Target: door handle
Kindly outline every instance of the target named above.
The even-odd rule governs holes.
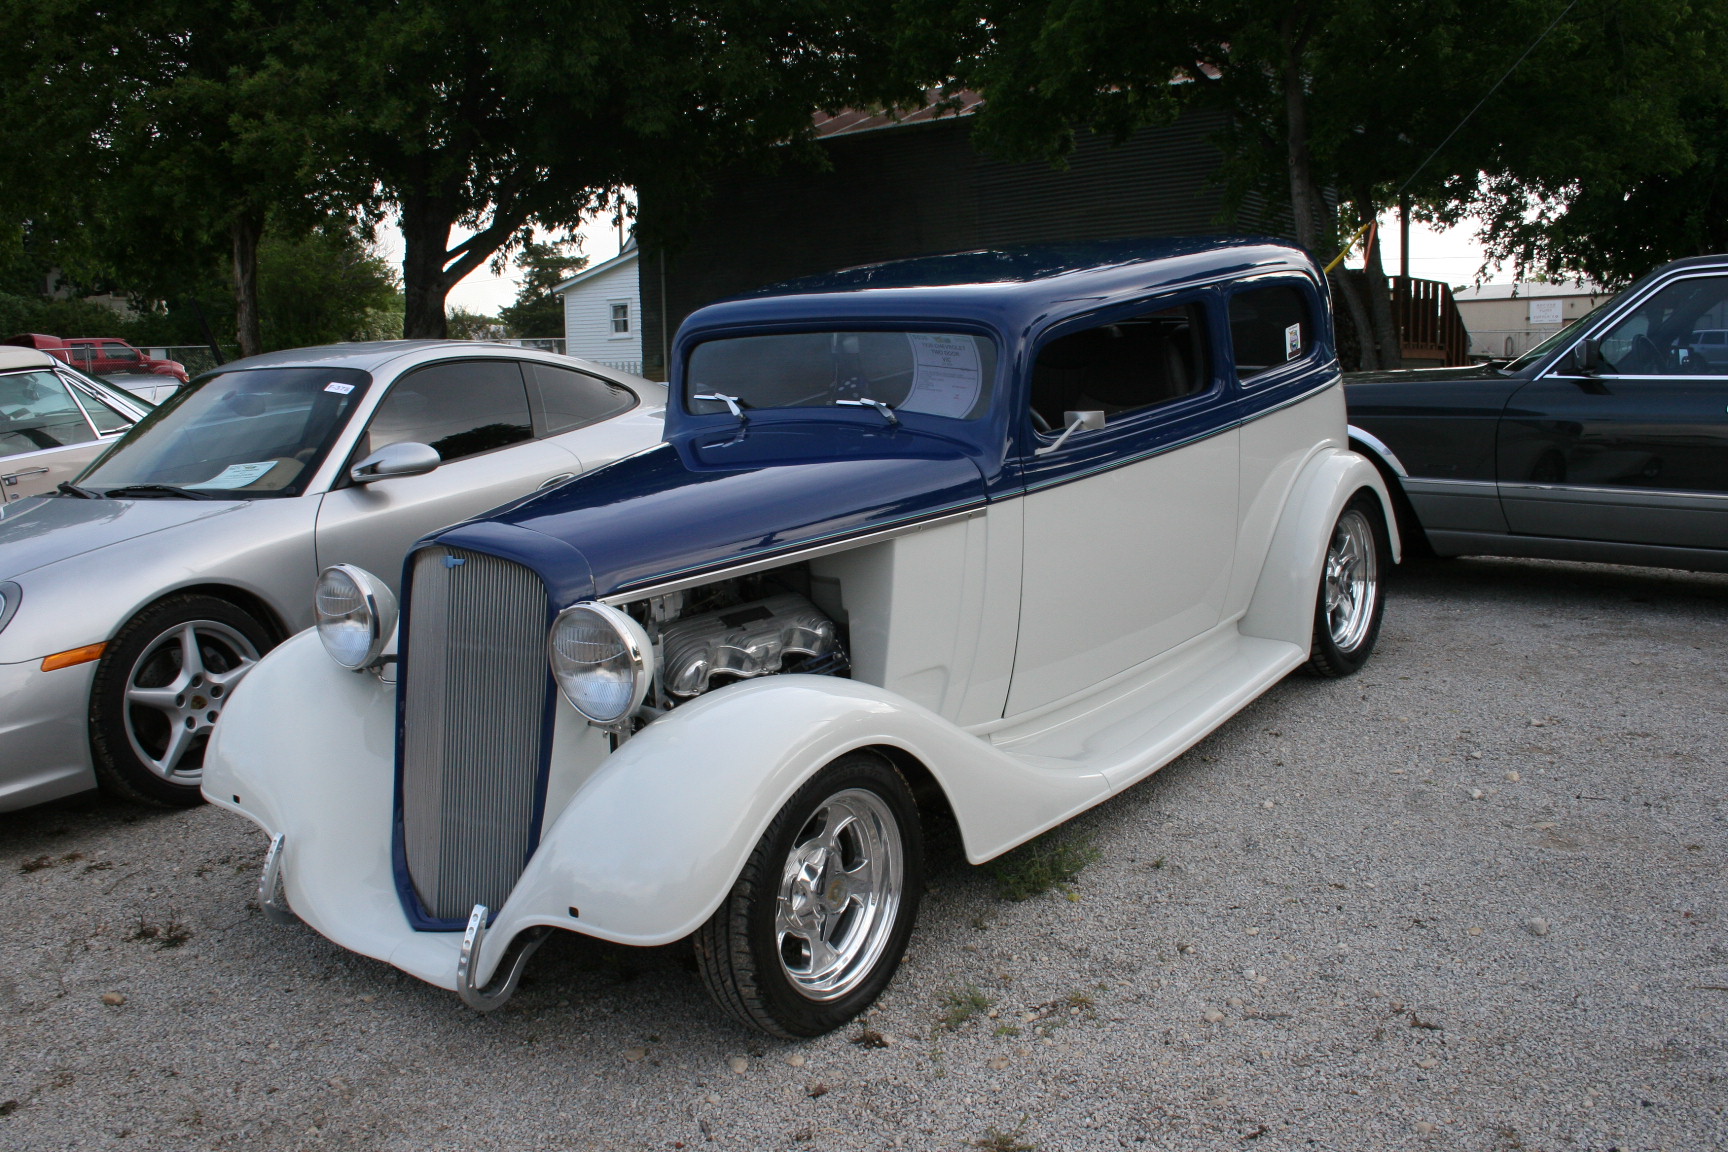
[[[575,473],[562,473],[550,477],[545,480],[538,486],[537,490],[545,490],[572,479],[575,477]]]
[[[0,482],[7,486],[16,486],[19,480],[24,477],[50,472],[48,468],[35,468],[0,476]]]

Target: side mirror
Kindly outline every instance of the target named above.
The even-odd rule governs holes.
[[[354,483],[365,484],[388,478],[418,475],[430,472],[440,466],[442,459],[437,450],[429,445],[410,441],[404,441],[387,445],[363,459],[350,469],[349,477]]]
[[[1601,369],[1602,362],[1600,353],[1601,338],[1594,337],[1583,340],[1573,351],[1573,359],[1575,370],[1586,375],[1596,375]]]
[[[1064,411],[1065,428],[1056,441],[1049,445],[1035,450],[1034,455],[1039,456],[1050,454],[1060,449],[1071,435],[1078,431],[1087,430],[1098,430],[1104,428],[1106,423],[1106,413],[1101,410],[1089,410],[1085,411]]]

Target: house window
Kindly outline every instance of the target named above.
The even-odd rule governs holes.
[[[611,336],[615,338],[629,335],[631,331],[630,304],[628,301],[613,301],[609,303]]]

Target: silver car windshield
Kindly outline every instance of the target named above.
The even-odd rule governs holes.
[[[897,331],[819,331],[717,339],[698,345],[689,356],[684,398],[688,411],[701,414],[729,411],[727,399],[743,410],[757,409],[864,406],[957,419],[977,419],[988,407],[995,364],[995,347],[991,340],[970,334]]]
[[[364,396],[371,379],[364,371],[336,368],[265,368],[214,373],[190,383],[153,411],[76,481],[81,489],[103,493],[140,488],[139,495],[189,494],[207,498],[243,499],[299,495]]]

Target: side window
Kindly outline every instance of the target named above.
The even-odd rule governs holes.
[[[1065,411],[1104,411],[1107,420],[1205,391],[1208,381],[1202,313],[1199,304],[1186,304],[1119,320],[1065,335],[1043,346],[1033,368],[1031,406],[1045,429],[1061,428]]]
[[[1313,345],[1313,325],[1303,293],[1291,284],[1242,289],[1231,297],[1229,309],[1233,353],[1238,379],[1243,381],[1305,355]]]
[[[86,388],[75,388],[75,396],[96,428],[98,433],[102,435],[123,431],[133,423],[132,418],[126,415]]]
[[[50,370],[0,374],[0,445],[9,453],[27,452],[87,442],[96,438],[91,426],[59,377]]]
[[[126,361],[130,362],[139,360],[140,356],[136,350],[123,344],[112,342],[108,342],[103,345],[103,355],[107,358],[118,361]]]
[[[372,418],[361,455],[404,440],[428,444],[447,462],[533,438],[533,431],[522,373],[515,361],[475,360],[439,364],[413,371],[392,386]]]
[[[1657,375],[1673,373],[1716,373],[1710,357],[1697,348],[1699,331],[1728,328],[1728,277],[1694,277],[1673,282],[1646,299],[1602,338],[1600,349],[1603,372],[1622,375]],[[1712,350],[1719,365],[1722,353]]]
[[[637,400],[635,394],[621,386],[581,372],[545,364],[525,363],[523,367],[536,400],[540,425],[539,436],[555,435],[597,422],[633,406]]]

